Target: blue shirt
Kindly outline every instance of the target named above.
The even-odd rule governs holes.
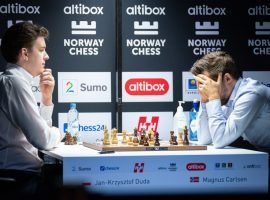
[[[244,79],[240,78],[237,82],[234,88],[227,104],[222,106],[220,99],[213,100],[206,103],[201,103],[200,109],[198,114],[197,123],[197,130],[199,143],[205,145],[213,143],[216,148],[221,148],[229,145],[241,136],[255,146],[260,147],[270,147],[270,88],[269,88],[255,80],[248,78]]]

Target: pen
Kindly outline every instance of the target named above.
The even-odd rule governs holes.
[[[112,153],[116,152],[112,150],[108,150],[106,151],[99,151],[99,154],[106,154]]]

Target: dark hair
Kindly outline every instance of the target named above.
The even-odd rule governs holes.
[[[16,63],[18,60],[18,55],[21,48],[26,48],[31,49],[33,45],[35,40],[39,37],[41,37],[48,38],[49,34],[48,30],[44,27],[36,24],[33,24],[29,22],[21,22],[16,24],[15,24],[6,30],[1,42],[1,50],[2,54],[6,61],[12,63]]]
[[[210,78],[214,79],[212,80],[217,80],[219,72],[220,73],[222,73],[222,77],[225,73],[229,73],[233,78],[237,80],[240,76],[240,73],[236,66],[234,61],[232,57],[227,53],[223,51],[214,51],[216,52],[211,52],[205,55],[200,59],[195,62],[190,70],[191,73],[195,75],[201,74],[206,71],[210,74]]]

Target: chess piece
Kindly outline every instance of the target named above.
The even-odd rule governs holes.
[[[123,131],[122,135],[123,133],[122,143],[125,144],[127,143],[126,132],[126,130],[123,130]]]
[[[104,130],[104,131],[103,135],[104,133],[103,140],[103,144],[106,145],[110,145],[109,136],[108,130],[106,126]]]
[[[133,137],[133,146],[138,146],[139,144],[139,142],[137,129],[136,127],[134,130],[134,131],[133,135],[134,133]]]
[[[173,139],[172,144],[174,145],[178,145],[177,138],[177,136],[173,136]]]
[[[183,132],[182,131],[178,133],[178,144],[183,144]]]
[[[132,137],[132,133],[129,133],[128,144],[129,145],[133,145]]]
[[[160,146],[159,139],[159,133],[157,131],[156,134],[154,146]]]
[[[111,133],[112,135],[112,139],[111,143],[114,144],[118,144],[117,133],[117,129],[115,128],[113,128]]]
[[[183,144],[185,145],[189,145],[188,135],[187,126],[185,125],[183,129],[184,131],[184,139]]]
[[[65,136],[65,145],[73,145],[77,144],[77,142],[76,137],[72,137],[72,136],[68,131]]]
[[[148,137],[148,135],[145,135],[144,140],[144,146],[149,146]]]
[[[149,145],[154,145],[155,141],[154,140],[154,131],[152,130],[150,130],[149,135]]]
[[[144,145],[144,138],[146,134],[145,129],[142,129],[140,137],[140,142],[139,143],[140,145]]]
[[[170,138],[169,143],[172,144],[173,144],[174,136],[174,131],[170,131]]]

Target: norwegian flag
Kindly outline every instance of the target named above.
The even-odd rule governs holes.
[[[85,186],[91,186],[91,182],[83,182],[82,185]]]
[[[190,177],[190,182],[193,183],[198,183],[199,181],[199,177]]]

